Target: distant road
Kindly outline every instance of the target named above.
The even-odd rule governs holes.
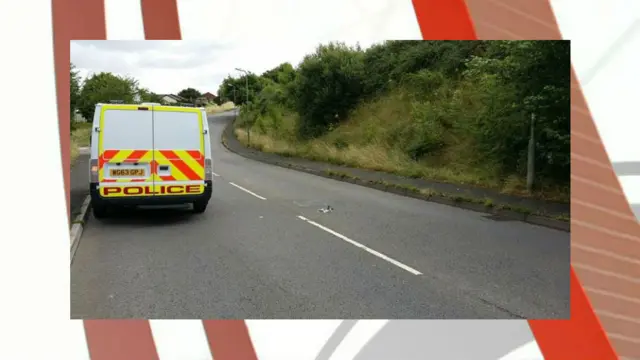
[[[484,214],[392,194],[253,161],[230,152],[220,144],[220,134],[233,117],[232,111],[209,116],[215,171],[213,197],[205,214],[193,215],[186,209],[140,210],[101,221],[90,218],[71,268],[71,314],[73,318],[484,318],[569,318],[569,284],[570,234],[521,222],[492,220]],[[318,210],[329,205],[333,210],[325,213]]]

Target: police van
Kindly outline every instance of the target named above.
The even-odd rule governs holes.
[[[96,104],[91,137],[90,186],[91,204],[94,216],[100,218],[107,216],[110,209],[120,206],[192,204],[194,212],[201,213],[205,211],[212,194],[212,165],[211,148],[207,118],[204,108],[168,106],[153,103],[133,104],[110,104]]]

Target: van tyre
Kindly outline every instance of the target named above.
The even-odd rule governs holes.
[[[197,201],[193,203],[193,209],[194,213],[204,213],[206,210],[208,203],[207,201]]]
[[[106,205],[100,204],[92,204],[92,210],[94,217],[98,219],[103,218],[105,218],[108,214],[108,209]]]

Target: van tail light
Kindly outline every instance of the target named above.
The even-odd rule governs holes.
[[[99,175],[98,166],[98,160],[96,159],[91,159],[90,162],[90,181],[91,183],[95,183],[99,182],[99,178],[98,173]]]
[[[207,158],[206,160],[205,158],[205,180],[208,181],[212,181],[213,177],[212,172],[212,159]]]

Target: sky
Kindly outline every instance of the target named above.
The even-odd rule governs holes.
[[[70,49],[71,61],[77,68],[82,79],[93,73],[110,72],[125,76],[130,76],[138,80],[140,85],[158,94],[175,94],[184,88],[192,87],[203,93],[208,91],[216,95],[219,85],[226,76],[238,77],[243,74],[234,69],[239,68],[258,74],[275,67],[284,62],[288,62],[295,66],[308,54],[312,53],[320,43],[314,41],[294,40],[265,42],[263,41],[225,42],[210,40],[155,41],[137,40],[83,40],[72,41]],[[359,44],[365,49],[377,41],[367,41],[342,41],[349,45]]]

